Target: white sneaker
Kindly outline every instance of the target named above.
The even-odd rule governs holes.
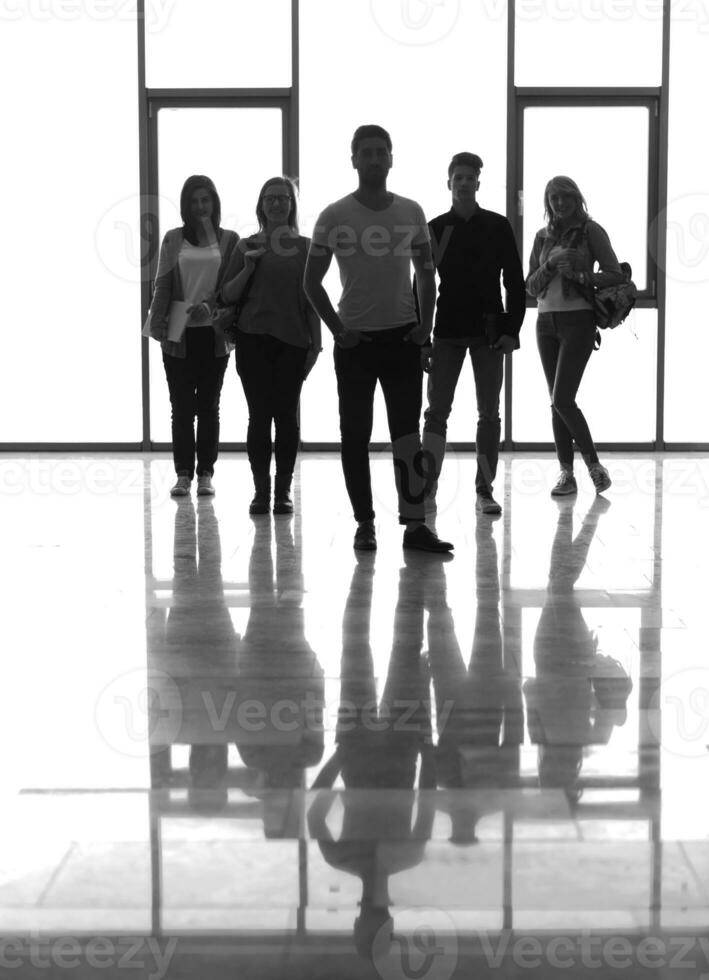
[[[172,497],[181,497],[189,495],[191,486],[191,478],[185,474],[179,474],[176,482],[169,492]]]
[[[601,463],[596,463],[589,467],[589,472],[597,494],[601,494],[611,486],[612,482],[608,471]]]
[[[551,496],[555,497],[577,494],[577,484],[573,473],[562,469],[556,483],[551,491]]]
[[[215,489],[213,485],[211,475],[209,474],[203,474],[198,476],[197,481],[197,496],[213,496],[215,493]]]

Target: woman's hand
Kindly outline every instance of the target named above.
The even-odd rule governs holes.
[[[355,347],[361,342],[371,342],[371,338],[366,336],[359,331],[355,330],[344,330],[334,335],[335,342],[341,349],[349,349]]]
[[[187,307],[185,312],[190,316],[193,323],[196,324],[204,324],[211,321],[212,314],[209,304],[205,301],[203,301],[198,304],[194,304]]]
[[[320,351],[319,347],[310,346],[307,352],[304,365],[304,378],[307,378],[310,372],[314,366],[318,358]]]
[[[168,336],[168,323],[164,318],[161,320],[152,319],[150,326],[150,334],[151,338],[161,342],[167,340]]]
[[[259,245],[259,247],[248,250],[244,252],[244,267],[250,275],[254,271],[257,261],[266,251],[265,247]]]
[[[556,270],[566,277],[573,277],[575,267],[575,263],[578,255],[577,250],[573,248],[562,248],[550,257],[552,268]]]

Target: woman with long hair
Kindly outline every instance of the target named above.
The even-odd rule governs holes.
[[[253,475],[255,493],[250,506],[250,514],[267,514],[271,506],[271,457],[275,454],[274,514],[293,513],[291,486],[299,440],[298,404],[303,383],[321,351],[321,324],[303,291],[303,278],[309,240],[298,233],[296,186],[290,178],[278,176],[265,181],[255,206],[260,231],[240,241],[221,289],[222,302],[239,306],[236,334],[236,365],[248,406],[247,452]],[[272,424],[275,428],[275,438],[272,442]]]
[[[217,292],[238,241],[236,232],[221,228],[221,202],[213,181],[205,175],[192,175],[185,181],[180,198],[182,226],[168,231],[162,242],[150,314],[150,335],[160,341],[172,410],[172,448],[177,481],[170,491],[173,497],[187,496],[196,470],[198,495],[214,495],[212,480],[219,444],[219,404],[222,385],[231,347],[219,325],[213,321]],[[176,302],[185,304],[186,321],[180,335],[168,336],[171,309]],[[197,420],[197,430],[195,438],[195,415]]]
[[[575,399],[587,363],[594,348],[596,328],[593,306],[593,290],[622,282],[624,277],[608,236],[603,228],[589,217],[586,202],[577,184],[568,176],[555,176],[547,183],[544,194],[546,225],[536,233],[531,255],[526,290],[538,300],[537,344],[551,399],[553,434],[561,472],[551,494],[556,497],[576,494],[577,487],[574,471],[574,443],[579,447],[597,494],[611,487],[609,472],[600,462],[587,422]]]

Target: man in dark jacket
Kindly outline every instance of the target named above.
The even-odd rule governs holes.
[[[453,156],[448,169],[448,184],[452,197],[452,209],[429,222],[434,261],[440,280],[428,381],[428,407],[425,413],[423,448],[432,454],[436,468],[436,479],[440,475],[445,449],[447,423],[465,354],[469,350],[475,381],[478,417],[476,439],[477,465],[476,483],[477,509],[486,514],[498,514],[502,511],[492,492],[497,465],[500,434],[499,401],[503,378],[504,355],[520,347],[518,337],[525,311],[525,286],[521,263],[511,226],[504,216],[481,208],[476,199],[482,161],[476,154],[464,152]],[[507,299],[503,307],[500,281],[501,275]]]

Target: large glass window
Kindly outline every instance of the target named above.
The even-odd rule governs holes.
[[[222,226],[245,236],[258,229],[255,210],[259,191],[265,179],[282,172],[282,114],[279,108],[163,108],[157,112],[159,213],[160,239],[169,228],[181,225],[179,210],[180,191],[186,177],[193,173],[204,173],[214,181],[222,203]],[[221,438],[223,442],[245,442],[248,415],[244,396],[232,364],[224,383],[221,401]],[[153,342],[151,346],[151,435],[154,442],[171,442],[169,396],[159,349]]]
[[[600,106],[570,105],[525,106],[523,122],[523,258],[526,274],[535,233],[544,223],[544,188],[554,174],[567,174],[579,184],[592,217],[606,229],[619,260],[630,262],[638,289],[652,289],[647,263],[649,110],[647,106],[618,105]],[[606,332],[600,353],[594,354],[582,384],[580,403],[594,406],[589,421],[596,441],[652,441],[655,429],[656,343],[656,311],[636,309],[626,323],[612,333]],[[536,309],[528,309],[520,350],[514,356],[513,387],[513,439],[517,442],[548,442],[551,437],[548,398],[534,338]],[[614,157],[589,151],[591,145],[623,145],[623,153]]]
[[[662,4],[651,0],[596,2],[592,0],[517,0],[515,8],[515,84],[519,86],[658,86],[661,80]]]
[[[668,186],[668,205],[658,220],[667,223],[666,283],[666,394],[664,407],[665,439],[671,442],[709,441],[709,399],[706,381],[706,365],[709,360],[709,333],[706,322],[709,305],[709,190],[706,183],[709,166],[709,135],[699,119],[705,112],[706,94],[709,89],[708,27],[693,16],[673,19],[671,35]]]
[[[369,3],[333,3],[329,0],[301,0],[301,168],[303,231],[309,235],[317,215],[327,204],[356,189],[356,176],[350,161],[350,138],[358,125],[375,122],[389,130],[393,139],[394,165],[388,182],[392,191],[419,200],[428,218],[450,209],[450,195],[446,185],[448,163],[453,153],[466,150],[478,153],[484,161],[479,200],[483,207],[505,212],[506,138],[506,3],[491,13],[482,5],[470,3],[398,4],[385,0],[373,0]],[[304,441],[339,442],[339,428],[329,333],[325,331],[325,353],[303,388],[301,431]],[[451,440],[471,441],[474,400],[471,367],[467,364],[462,374],[448,433]],[[374,440],[389,441],[382,397],[378,392],[375,408]],[[336,269],[332,269],[325,282],[334,303],[342,292]]]
[[[148,88],[216,88],[287,87],[291,85],[291,0],[199,0],[145,0],[146,74]]]
[[[72,16],[31,16],[13,5],[16,17],[6,10],[0,35],[0,58],[7,95],[2,105],[3,153],[6,174],[2,250],[5,289],[0,386],[4,440],[24,442],[139,442],[141,433],[139,172],[138,159],[136,24],[121,2],[102,4],[101,16],[72,8]]]

